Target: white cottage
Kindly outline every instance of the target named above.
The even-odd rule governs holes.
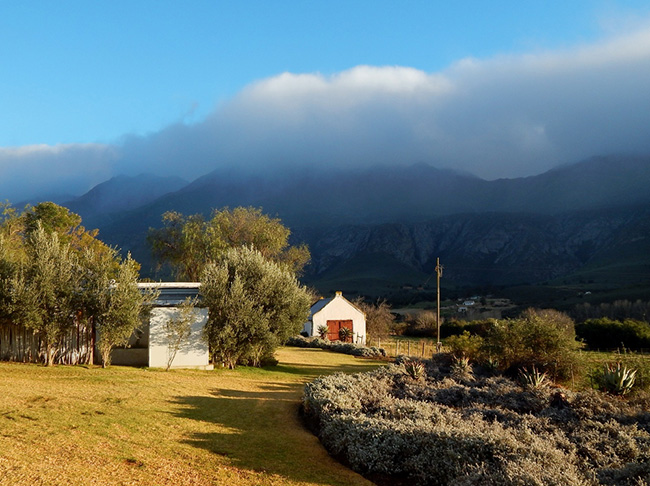
[[[120,365],[142,366],[162,368],[166,368],[170,354],[167,337],[165,330],[165,322],[179,312],[178,305],[188,297],[195,298],[198,294],[200,283],[170,282],[142,283],[137,285],[142,291],[153,288],[159,289],[159,295],[152,310],[149,321],[143,323],[131,338],[128,347],[113,350],[111,357],[113,364]],[[191,333],[189,339],[182,344],[172,362],[171,368],[185,368],[212,369],[209,359],[208,347],[202,338],[202,333],[208,317],[208,309],[199,306],[195,308],[196,317],[191,326]]]
[[[339,330],[344,327],[352,330],[353,334],[353,342],[361,344],[366,344],[366,321],[365,314],[350,302],[343,297],[342,292],[338,291],[334,297],[327,299],[322,299],[315,303],[311,308],[308,321],[304,323],[303,334],[310,336],[319,336],[318,330],[320,326],[327,326],[328,330],[328,338],[333,341],[339,339]]]

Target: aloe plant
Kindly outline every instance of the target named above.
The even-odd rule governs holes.
[[[630,392],[635,383],[637,370],[628,368],[619,362],[615,364],[606,364],[603,375],[603,386],[606,391],[612,394],[620,395],[624,395]]]
[[[352,329],[342,327],[339,331],[339,339],[344,342],[347,342],[352,339],[353,333]]]
[[[424,374],[425,368],[424,364],[420,361],[416,360],[406,360],[404,363],[404,367],[406,372],[411,378],[415,380],[419,380]]]
[[[320,338],[324,340],[328,339],[328,334],[329,330],[327,326],[326,325],[322,325],[318,327],[317,331]]]
[[[454,357],[451,366],[451,371],[452,377],[462,379],[469,379],[473,378],[473,368],[468,357],[464,356]]]
[[[541,372],[533,365],[530,371],[524,368],[520,371],[520,379],[522,383],[525,388],[534,389],[539,389],[544,387],[548,385],[549,381],[546,372]]]

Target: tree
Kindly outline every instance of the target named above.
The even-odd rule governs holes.
[[[299,284],[295,276],[287,267],[267,259],[259,250],[249,247],[241,247],[228,249],[218,262],[208,264],[203,274],[200,291],[205,305],[209,310],[208,321],[204,330],[214,360],[222,363],[229,368],[235,367],[237,363],[248,362],[255,366],[260,366],[264,359],[271,357],[276,347],[300,331],[309,314],[310,296],[304,287]]]
[[[139,265],[129,256],[122,262],[117,250],[106,245],[96,238],[97,230],[87,231],[81,224],[81,218],[67,209],[50,202],[28,207],[21,213],[7,205],[2,206],[0,218],[0,320],[21,325],[34,330],[40,336],[46,365],[52,364],[63,337],[67,335],[76,323],[89,323],[92,337],[96,328],[100,333],[98,344],[105,366],[110,363],[110,351],[114,346],[125,342],[138,324],[143,297],[137,288]]]
[[[28,258],[26,264],[21,266],[18,272],[7,281],[11,298],[10,312],[14,320],[39,334],[44,350],[44,359],[46,366],[52,365],[58,342],[73,325],[79,291],[78,280],[78,261],[68,244],[60,243],[58,234],[54,232],[48,234],[39,223],[27,240],[26,250]]]
[[[374,338],[385,338],[389,336],[392,324],[395,318],[391,311],[390,305],[384,300],[377,300],[375,304],[365,302],[360,296],[353,303],[366,314],[366,331],[368,336]]]
[[[166,371],[170,369],[178,351],[184,342],[188,340],[192,331],[192,324],[196,318],[195,299],[188,297],[178,307],[176,314],[172,317],[166,320],[164,325],[166,334],[168,349],[168,359]]]
[[[97,346],[102,359],[102,367],[110,366],[111,359],[111,351],[117,346],[126,345],[133,332],[140,325],[141,317],[145,308],[146,300],[145,295],[137,288],[138,270],[138,265],[129,254],[125,260],[120,263],[116,277],[107,287],[98,287],[103,290],[94,301],[90,300],[96,314],[92,316],[95,320],[98,335]],[[97,276],[101,281],[105,279],[104,275]]]
[[[238,207],[232,210],[227,208],[214,210],[208,222],[199,214],[185,216],[177,212],[166,212],[163,216],[163,228],[149,230],[148,240],[155,258],[162,264],[170,265],[177,278],[193,281],[199,281],[205,266],[209,263],[218,261],[220,257],[227,249],[248,246],[257,250],[266,258],[270,259],[296,273],[300,272],[310,259],[309,251],[305,245],[289,246],[290,230],[284,226],[280,220],[263,214],[261,209]]]

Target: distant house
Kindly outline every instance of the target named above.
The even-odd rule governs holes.
[[[473,306],[475,305],[475,301],[473,300],[467,300],[463,302],[464,307],[465,306]]]
[[[342,296],[342,292],[336,292],[334,297],[327,299],[322,299],[317,302],[311,307],[308,321],[304,323],[303,334],[310,336],[319,336],[318,328],[325,325],[328,329],[328,338],[333,341],[339,339],[339,332],[341,328],[347,328],[353,331],[353,342],[361,344],[366,344],[366,321],[365,314],[350,302]]]
[[[116,365],[144,366],[149,367],[166,368],[170,354],[165,326],[166,322],[180,311],[177,306],[188,297],[197,297],[200,283],[170,282],[163,283],[142,283],[137,286],[142,290],[154,288],[159,290],[159,295],[151,312],[148,322],[143,322],[139,329],[133,334],[127,347],[114,349],[111,356],[112,363]],[[181,345],[172,363],[171,368],[187,368],[210,369],[208,346],[202,337],[203,328],[207,322],[208,310],[199,306],[195,308],[196,318],[192,324],[192,330],[189,339]]]

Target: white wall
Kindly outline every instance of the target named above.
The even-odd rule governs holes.
[[[208,313],[208,308],[195,308],[196,318],[192,324],[191,334],[187,341],[181,345],[172,363],[172,368],[210,368],[208,347],[202,337],[202,331],[207,321]],[[164,324],[166,320],[171,318],[180,311],[175,307],[157,307],[152,310],[149,331],[149,367],[155,367],[166,368],[170,354],[167,337]]]
[[[353,320],[354,343],[366,344],[366,321],[364,313],[359,310],[340,294],[338,294],[326,305],[312,316],[312,321],[313,325],[311,331],[312,336],[318,335],[318,328],[321,326],[327,326],[327,320]],[[305,324],[305,330],[309,333],[309,326]]]

